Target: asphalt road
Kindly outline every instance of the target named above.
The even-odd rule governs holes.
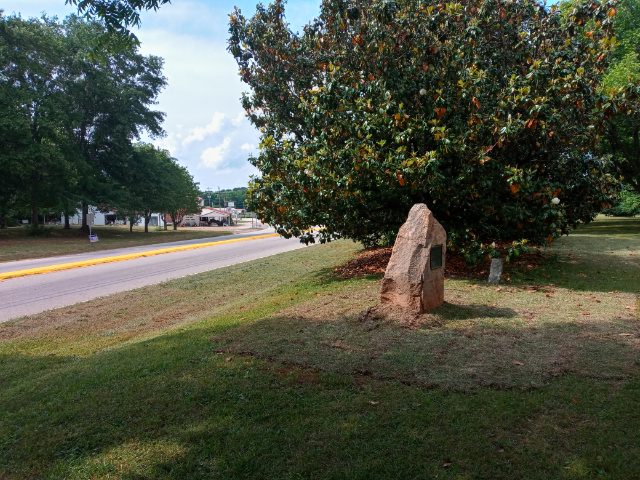
[[[26,269],[36,268],[65,263],[89,260],[97,258],[116,256],[133,253],[137,253],[171,247],[186,245],[194,245],[204,243],[223,241],[232,239],[256,236],[267,233],[274,233],[273,229],[269,228],[263,230],[240,234],[226,235],[169,242],[105,250],[98,250],[94,252],[86,252],[78,254],[42,258],[30,259],[0,263],[0,273]]]
[[[176,278],[212,270],[305,247],[296,239],[288,240],[276,237],[229,244],[224,244],[136,259],[0,281],[0,322],[90,300],[96,298],[153,284]],[[157,244],[152,246],[137,247],[46,259],[30,260],[0,264],[0,272],[31,268],[108,256],[119,255],[165,247]],[[240,237],[239,234],[232,237],[217,237],[213,241]],[[213,239],[199,239],[188,243],[203,243]],[[173,247],[184,242],[168,244]]]

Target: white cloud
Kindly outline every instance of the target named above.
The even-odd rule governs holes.
[[[178,149],[178,145],[173,135],[167,135],[167,136],[156,139],[151,142],[157,147],[169,151],[173,155],[175,155]]]
[[[209,147],[203,151],[200,157],[201,160],[200,165],[206,168],[212,169],[216,169],[222,166],[225,160],[225,155],[227,152],[231,143],[231,137],[225,137],[222,143],[214,147]]]
[[[255,150],[256,146],[250,143],[243,143],[240,148],[242,151],[246,151],[249,152]]]
[[[215,112],[209,124],[203,127],[197,127],[191,130],[182,141],[182,145],[188,145],[194,142],[201,141],[210,136],[220,132],[222,128],[225,118],[225,114],[220,112]]]
[[[242,111],[238,113],[235,118],[231,121],[232,125],[236,126],[236,127],[241,125],[245,120],[246,119],[246,115],[244,111]]]

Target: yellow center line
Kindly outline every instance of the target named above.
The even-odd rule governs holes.
[[[119,262],[169,253],[184,251],[214,246],[278,237],[278,234],[274,233],[254,236],[187,245],[184,245],[128,254],[105,257],[81,261],[58,264],[47,266],[0,273],[0,281],[15,278],[33,275],[49,273],[102,264]]]

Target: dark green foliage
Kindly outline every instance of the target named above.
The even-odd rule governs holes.
[[[615,18],[617,45],[614,51],[613,61],[603,82],[605,92],[612,97],[610,104],[614,106],[609,112],[607,127],[607,134],[604,144],[605,150],[614,155],[622,173],[626,184],[640,194],[640,0],[622,0],[618,6],[618,13]]]
[[[605,211],[606,215],[619,216],[624,216],[624,217],[640,215],[640,194],[628,187],[622,190],[619,195],[616,203],[612,208]]]
[[[549,11],[533,0],[506,2],[487,0],[446,4],[413,0],[351,2],[324,0],[319,18],[305,27],[302,34],[293,34],[286,25],[283,1],[260,7],[252,18],[244,17],[238,9],[231,17],[229,49],[238,62],[241,78],[252,90],[242,101],[249,117],[262,133],[260,154],[252,161],[262,173],[251,185],[249,196],[252,207],[283,234],[312,239],[303,232],[316,224],[326,227],[321,239],[343,236],[371,244],[391,241],[412,204],[425,201],[448,231],[454,247],[527,239],[539,243],[569,232],[577,223],[590,221],[607,203],[615,187],[608,158],[595,153],[605,131],[605,97],[599,93],[600,80],[607,67],[612,44],[612,5],[606,2],[583,2],[563,17],[553,7]]]
[[[240,188],[226,189],[215,191],[205,191],[200,194],[203,198],[207,206],[218,207],[218,206],[223,207],[229,202],[234,202],[236,208],[245,208],[245,199],[247,191],[247,187],[238,187]]]
[[[61,60],[64,50],[63,36],[60,25],[48,19],[36,20],[24,20],[14,17],[3,17],[0,13],[0,142],[3,146],[0,150],[0,209],[7,211],[13,206],[30,206],[32,223],[37,224],[39,207],[52,205],[73,177],[73,165],[65,156],[60,127],[65,115],[62,82],[64,71]]]
[[[610,103],[613,107],[613,111],[607,120],[607,135],[604,144],[604,149],[613,155],[622,174],[624,182],[640,194],[640,83],[636,84],[629,84],[625,87],[616,90],[611,93],[612,99]]]
[[[103,25],[95,22],[90,23],[71,17],[64,22],[66,34],[66,54],[63,60],[67,69],[68,78],[72,80],[65,84],[67,119],[63,126],[70,154],[79,164],[78,192],[79,199],[96,204],[106,204],[117,208],[120,197],[121,186],[127,185],[128,179],[136,165],[130,161],[133,154],[132,142],[146,132],[153,136],[163,134],[161,123],[165,115],[152,109],[158,94],[167,83],[162,74],[162,59],[152,56],[146,57],[140,54],[137,45],[114,42],[105,42],[104,38],[117,37],[107,33]]]
[[[65,3],[77,6],[80,13],[92,17],[98,17],[112,30],[130,35],[126,28],[132,26],[138,26],[140,23],[139,11],[144,10],[156,10],[161,6],[170,2],[170,0],[65,0]]]
[[[175,229],[179,214],[196,212],[199,208],[197,200],[198,194],[197,185],[185,167],[181,166],[169,153],[150,144],[141,143],[134,146],[132,153],[128,160],[129,168],[124,170],[128,173],[122,183],[121,197],[114,202],[126,216],[136,218],[143,217],[145,221],[145,231],[147,231],[150,217],[153,212],[167,212],[172,216]]]

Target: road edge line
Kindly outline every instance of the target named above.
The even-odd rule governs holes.
[[[0,281],[34,275],[50,273],[103,264],[121,262],[141,258],[177,252],[228,244],[278,237],[278,233],[271,233],[247,237],[224,240],[188,245],[184,245],[128,254],[105,257],[75,262],[64,263],[47,266],[0,273]]]

